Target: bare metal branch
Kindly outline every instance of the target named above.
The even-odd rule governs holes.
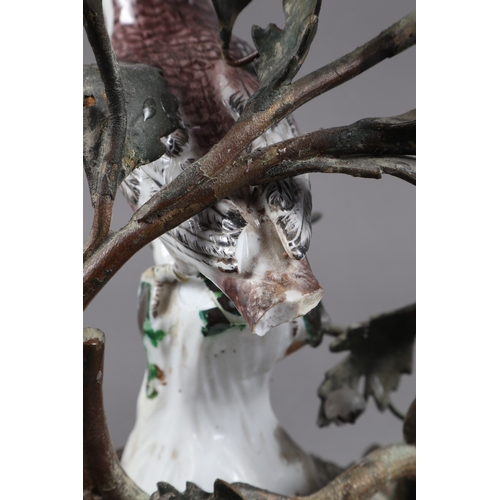
[[[149,496],[137,487],[133,481],[128,477],[122,468],[111,442],[104,411],[102,393],[104,348],[105,344],[104,334],[100,330],[92,328],[85,328],[83,338],[84,352],[83,387],[84,429],[83,439],[84,445],[84,498],[92,499],[96,493],[104,500],[148,500]]]
[[[294,175],[317,172],[322,173],[341,173],[357,177],[379,179],[385,174],[395,176],[416,185],[416,162],[415,158],[402,156],[390,157],[377,157],[365,156],[367,157],[335,158],[321,157],[300,161],[285,161],[280,167],[280,173],[267,172],[266,177],[268,180],[262,182],[276,181]]]
[[[249,177],[248,181],[252,184],[266,183],[309,172],[344,173],[357,177],[380,178],[383,173],[399,177],[416,185],[415,159],[396,155],[414,155],[416,151],[416,124],[415,109],[397,117],[363,119],[349,126],[320,130],[271,145],[242,158],[233,163],[233,168],[248,172]],[[345,158],[346,155],[358,155]]]
[[[404,419],[403,429],[403,433],[405,441],[409,444],[416,444],[416,400],[415,398],[408,410]]]
[[[117,188],[123,177],[121,166],[127,125],[125,101],[121,76],[114,52],[105,26],[101,0],[83,0],[84,24],[89,42],[93,50],[105,88],[110,114],[106,132],[106,139],[101,146],[108,149],[103,156],[102,166],[96,166],[93,181],[97,183],[97,195],[94,205],[94,217],[92,227],[84,249],[84,260],[89,256],[109,233],[111,221],[113,204]]]
[[[291,497],[274,493],[241,483],[229,484],[220,480],[215,481],[213,499],[256,500],[367,500],[390,483],[393,483],[403,478],[414,479],[416,472],[416,446],[405,444],[396,444],[384,448],[380,448],[368,454],[360,461],[339,475],[325,487],[309,496],[299,497]]]
[[[416,450],[415,446],[404,444],[398,444],[379,449],[369,454],[355,465],[343,473],[321,490],[309,496],[300,498],[304,500],[367,500],[388,483],[403,478],[415,478],[416,470]]]
[[[222,53],[225,62],[229,65],[235,67],[241,67],[249,64],[253,62],[259,54],[256,50],[245,56],[241,58],[237,59],[233,59],[230,54],[229,50],[224,50],[223,48]]]
[[[392,401],[390,398],[387,406],[388,408],[395,417],[401,420],[404,420],[405,418],[405,414],[400,411],[395,405]]]
[[[331,63],[301,78],[286,89],[283,96],[285,100],[293,97],[294,106],[298,107],[321,94],[342,84],[374,66],[387,58],[391,58],[416,44],[416,12],[415,10],[362,46]]]

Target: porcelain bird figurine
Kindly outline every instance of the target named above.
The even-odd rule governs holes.
[[[200,272],[214,282],[234,303],[255,333],[262,335],[271,328],[306,313],[320,302],[323,291],[313,274],[305,256],[309,246],[311,234],[311,195],[308,175],[297,177],[261,186],[249,186],[221,201],[162,236],[160,240],[173,258],[177,275],[192,276]],[[125,62],[138,62],[161,68],[170,91],[179,101],[179,113],[183,126],[163,139],[166,149],[164,156],[152,164],[137,169],[123,182],[123,190],[132,208],[136,209],[179,174],[181,170],[202,156],[224,136],[241,112],[247,100],[258,87],[258,81],[251,71],[229,66],[221,59],[216,19],[211,3],[204,1],[157,0],[129,2],[122,1],[116,10],[112,41],[118,60]],[[286,118],[252,143],[250,151],[296,135],[296,126],[291,118]],[[243,52],[244,44],[239,42],[234,49]]]
[[[155,490],[157,481],[167,481],[182,491],[189,480],[210,492],[217,477],[230,482],[241,481],[284,494],[307,494],[326,484],[335,469],[300,449],[279,425],[269,402],[269,380],[273,365],[310,335],[309,323],[301,317],[316,307],[324,294],[305,257],[311,237],[311,195],[308,175],[301,176],[262,186],[249,186],[222,200],[152,242],[156,266],[145,272],[141,280],[139,321],[149,364],[138,399],[136,424],[124,450],[122,462],[127,474],[149,494]],[[123,183],[123,192],[134,210],[205,153],[226,134],[259,84],[251,69],[230,67],[220,58],[217,20],[210,2],[199,0],[115,0],[112,42],[118,61],[148,64],[162,69],[171,93],[178,99],[181,127],[164,139],[165,153],[159,160],[136,169]],[[293,119],[287,118],[255,140],[248,151],[297,135]],[[233,39],[235,60],[247,51],[244,44]]]

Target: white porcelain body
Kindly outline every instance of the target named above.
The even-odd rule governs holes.
[[[194,482],[207,491],[212,491],[215,479],[220,478],[229,482],[241,481],[282,494],[304,494],[319,488],[313,460],[296,445],[280,427],[270,404],[269,382],[273,366],[282,357],[293,342],[305,338],[306,332],[302,318],[274,328],[262,338],[236,325],[217,335],[205,337],[201,332],[204,325],[200,312],[217,306],[216,298],[202,278],[194,278],[184,283],[155,284],[153,268],[143,274],[143,283],[151,284],[151,296],[159,313],[149,319],[152,330],[164,332],[165,336],[156,345],[144,334],[144,342],[150,367],[156,365],[152,372],[157,376],[148,381],[150,370],[146,373],[138,399],[136,423],[125,448],[122,459],[123,466],[132,479],[149,494],[155,491],[157,481],[167,481],[183,492],[186,481]]]

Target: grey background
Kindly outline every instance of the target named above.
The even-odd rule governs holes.
[[[401,307],[415,301],[415,187],[389,176],[381,180],[356,179],[336,174],[312,174],[313,208],[324,216],[313,228],[312,244],[308,256],[313,270],[325,290],[323,302],[334,323],[345,324],[365,320],[371,315]],[[388,444],[401,440],[401,422],[387,412],[380,415],[371,400],[366,411],[353,426],[318,428],[315,423],[319,402],[316,391],[326,371],[344,356],[330,354],[327,338],[319,348],[303,348],[279,363],[273,375],[271,393],[273,407],[284,428],[304,449],[343,465],[357,459],[371,443]],[[132,258],[100,293],[84,314],[84,325],[97,327],[105,332],[107,340],[104,385],[105,408],[114,445],[122,448],[134,424],[136,399],[146,362],[136,321],[136,294],[140,273],[154,263],[148,246]],[[385,61],[349,82],[310,102],[295,112],[294,116],[302,132],[348,124],[361,118],[401,114],[415,107],[415,47],[394,58]],[[323,0],[318,32],[299,77],[328,63],[363,44],[415,8],[414,0]],[[252,23],[264,27],[272,21],[282,28],[284,19],[280,0],[254,0],[243,12],[235,27],[235,34],[251,42],[250,29]],[[415,374],[402,376],[399,391],[392,397],[396,405],[405,412],[415,396]],[[117,229],[126,223],[131,213],[121,194],[116,201],[112,227]],[[86,182],[84,179],[84,239],[88,234],[93,217]],[[84,33],[84,63],[95,62]]]

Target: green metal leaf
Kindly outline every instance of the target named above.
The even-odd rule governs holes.
[[[275,24],[271,24],[265,29],[254,26],[252,32],[252,36],[259,55],[255,62],[256,70],[262,87],[270,87],[275,88],[282,84],[290,83],[299,70],[307,54],[317,29],[318,16],[322,0],[283,0],[283,7],[285,18],[285,26],[283,30],[279,29]]]
[[[180,126],[177,114],[178,102],[174,96],[167,91],[167,84],[159,69],[147,65],[120,63],[119,65],[122,77],[127,111],[127,131],[121,168],[122,179],[136,167],[155,161],[165,153],[165,146],[159,139],[167,136]],[[103,82],[96,64],[84,65],[83,76],[83,127],[84,135],[83,139],[84,165],[93,201],[97,188],[97,172],[100,167],[105,148],[105,131],[109,117],[108,102]]]
[[[219,22],[219,37],[223,51],[229,50],[230,43],[233,27],[238,15],[252,0],[212,0]]]
[[[416,331],[416,306],[412,305],[398,310],[373,317],[367,322],[349,326],[337,336],[330,346],[331,352],[351,351],[348,356],[326,373],[325,379],[317,391],[321,401],[318,419],[318,426],[325,426],[332,422],[339,424],[347,422],[353,423],[365,408],[365,401],[372,395],[379,410],[383,411],[391,405],[390,393],[396,390],[402,373],[411,373],[413,345]],[[365,377],[364,395],[357,390],[362,377]]]

